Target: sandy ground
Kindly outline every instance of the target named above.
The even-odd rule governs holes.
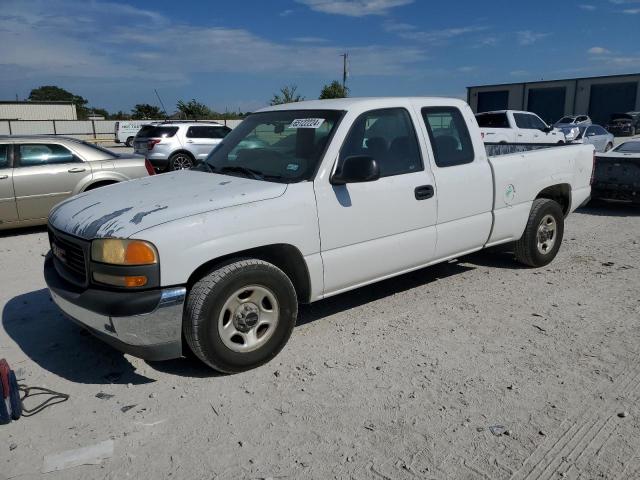
[[[504,249],[487,251],[371,286],[302,308],[299,323],[286,349],[269,365],[240,375],[218,376],[194,360],[150,363],[116,352],[63,318],[50,300],[40,272],[48,243],[43,228],[0,234],[0,357],[7,357],[26,385],[47,387],[71,395],[66,402],[0,428],[0,478],[97,479],[145,478],[226,479],[290,478],[465,479],[640,478],[640,364],[638,360],[640,333],[640,208],[622,205],[600,205],[583,209],[568,219],[562,251],[548,268],[521,269]],[[113,438],[115,454],[100,465],[88,465],[41,475],[43,456],[101,442]],[[495,436],[493,426],[503,426],[506,433]],[[109,399],[95,398],[99,392],[115,395]]]

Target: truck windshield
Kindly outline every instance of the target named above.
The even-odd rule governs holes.
[[[640,153],[640,141],[635,141],[631,142],[626,142],[617,147],[614,151],[616,152],[623,153]]]
[[[205,169],[217,173],[242,176],[262,180],[286,183],[293,183],[310,179],[314,173],[318,163],[344,112],[336,110],[284,110],[252,114],[226,136],[222,142],[212,151],[204,163],[195,168],[199,170]]]

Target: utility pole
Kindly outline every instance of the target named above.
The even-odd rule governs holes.
[[[342,85],[344,90],[346,91],[346,82],[348,74],[348,54],[346,51],[345,53],[340,55],[343,59],[343,76]]]

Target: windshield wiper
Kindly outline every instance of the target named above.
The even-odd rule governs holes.
[[[241,166],[224,166],[219,169],[219,172],[223,173],[228,172],[235,172],[243,174],[250,178],[257,180],[262,180],[264,177],[263,173],[257,170],[256,170]]]

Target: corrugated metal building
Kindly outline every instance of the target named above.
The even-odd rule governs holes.
[[[77,114],[75,105],[69,102],[41,102],[19,101],[0,101],[0,120],[77,120]]]
[[[565,115],[578,114],[588,114],[596,124],[606,124],[612,113],[635,111],[640,111],[640,73],[634,74],[556,80],[468,87],[468,102],[475,113],[479,112],[508,109],[531,111],[536,113],[548,123],[553,123]]]

